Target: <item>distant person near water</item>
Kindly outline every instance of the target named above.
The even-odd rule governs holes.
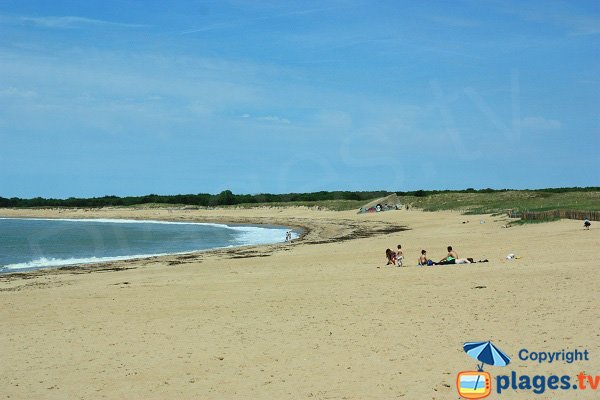
[[[591,225],[591,223],[587,217],[584,221],[584,228],[585,230],[589,230]]]

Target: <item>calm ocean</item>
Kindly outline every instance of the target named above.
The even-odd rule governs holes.
[[[236,246],[284,242],[287,229],[282,227],[235,226],[218,224],[102,219],[74,220],[0,218],[0,273],[19,272],[41,268],[129,259]]]

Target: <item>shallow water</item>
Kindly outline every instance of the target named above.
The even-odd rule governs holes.
[[[99,219],[34,219],[0,218],[0,273],[18,272],[41,268],[129,259],[189,252],[227,247],[283,242],[288,229],[284,227],[234,226],[218,224],[178,222]]]

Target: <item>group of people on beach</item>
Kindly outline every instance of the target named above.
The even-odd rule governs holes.
[[[428,258],[426,250],[421,250],[421,254],[417,262],[418,266],[447,265],[450,264],[467,264],[476,263],[473,258],[459,258],[457,253],[453,250],[452,246],[447,246],[447,256],[436,262]],[[400,267],[403,265],[404,256],[400,245],[397,245],[397,252],[390,249],[386,249],[386,253],[387,265],[394,265]],[[486,258],[485,260],[480,260],[477,262],[489,262]]]
[[[403,253],[401,249],[401,244],[397,245],[397,251],[394,251],[388,248],[386,251],[387,264],[385,265],[392,265],[400,267],[402,267],[404,258]]]

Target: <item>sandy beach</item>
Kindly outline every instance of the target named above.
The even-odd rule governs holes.
[[[600,376],[600,346],[599,297],[600,230],[595,222],[590,231],[583,231],[581,221],[566,220],[501,228],[509,221],[506,216],[468,215],[452,212],[393,211],[363,214],[300,208],[275,208],[192,210],[146,209],[56,210],[0,210],[0,217],[129,218],[239,223],[264,223],[306,228],[306,235],[293,243],[219,250],[193,254],[116,262],[99,265],[0,276],[2,343],[0,354],[0,399],[30,399],[459,399],[455,384],[457,372],[476,369],[476,361],[463,353],[463,342],[491,340],[513,359],[509,367],[488,367],[492,375],[516,371],[521,375],[576,375],[582,371]],[[589,350],[589,361],[544,363],[518,359],[520,349],[534,351]],[[461,257],[490,260],[486,263],[416,268],[421,248],[432,258],[441,259],[451,244]],[[593,399],[600,395],[592,390],[549,391],[534,398]],[[385,266],[385,250],[402,243],[406,268]],[[531,392],[509,390],[489,398],[533,398]],[[506,260],[508,253],[519,255],[520,259]]]

